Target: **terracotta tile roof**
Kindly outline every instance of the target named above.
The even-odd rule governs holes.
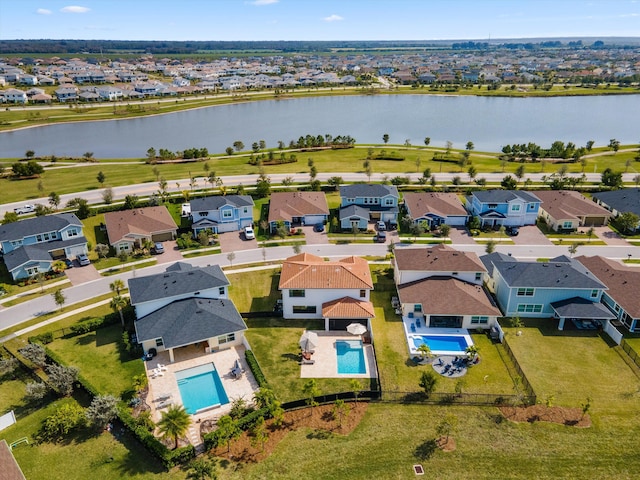
[[[445,244],[440,244],[433,247],[419,248],[397,248],[394,250],[395,264],[399,270],[427,271],[444,272],[464,271],[477,272],[485,272],[486,268],[475,253],[459,251]]]
[[[154,207],[138,208],[136,209],[105,213],[105,223],[110,244],[113,244],[123,239],[128,235],[133,234],[139,237],[174,230],[178,227],[165,206],[156,206]]]
[[[542,201],[541,207],[555,219],[574,219],[585,216],[602,216],[609,217],[613,214],[603,207],[588,199],[576,191],[555,191],[539,191],[535,193]]]
[[[493,303],[489,296],[481,286],[475,285],[450,277],[432,277],[398,286],[398,294],[401,304],[422,304],[424,313],[430,315],[472,315],[501,316],[501,312]]]
[[[640,269],[627,266],[615,260],[609,259],[599,256],[586,257],[585,255],[575,258],[581,263],[608,288],[607,294],[611,297],[633,318],[640,318],[640,297],[638,287],[640,284]]]
[[[423,216],[428,213],[434,213],[440,216],[445,217],[450,215],[455,216],[467,216],[468,214],[457,195],[453,193],[427,192],[422,192],[418,193],[405,193],[403,197],[405,205],[410,215],[415,219]]]
[[[375,315],[373,306],[371,302],[358,300],[350,297],[344,297],[339,299],[328,302],[322,304],[322,316],[326,318],[373,318]]]
[[[279,289],[373,289],[373,282],[367,261],[359,257],[352,256],[335,262],[325,261],[321,258],[311,254],[304,253],[286,259],[283,264],[279,285]]]
[[[293,217],[302,217],[306,215],[329,215],[329,210],[326,198],[323,192],[278,192],[272,194],[270,199],[268,222],[285,221],[291,222]]]

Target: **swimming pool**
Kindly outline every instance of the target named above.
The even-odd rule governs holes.
[[[229,403],[228,397],[223,387],[222,383],[213,363],[207,364],[179,371],[175,374],[178,386],[184,407],[189,414],[194,414],[201,410],[215,406]]]
[[[458,355],[465,354],[465,350],[474,343],[468,334],[460,334],[456,335],[448,334],[430,334],[426,335],[409,335],[409,346],[411,354],[418,354],[418,349],[423,343],[428,345],[432,354],[440,355],[444,354],[453,355]]]
[[[340,341],[336,341],[337,365],[338,374],[365,374],[367,373],[364,353],[362,341],[356,340],[342,340]]]

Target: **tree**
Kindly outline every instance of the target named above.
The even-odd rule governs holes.
[[[32,159],[35,155],[35,151],[33,150],[27,150],[25,153],[26,158],[28,159]]]
[[[146,155],[149,162],[154,161],[156,158],[156,153],[157,155],[155,148],[151,147],[147,150]],[[157,167],[154,167],[154,174],[156,175],[156,179],[158,177],[159,173],[156,173],[155,170],[157,170]]]
[[[132,194],[125,196],[124,209],[134,209],[136,208],[139,201],[138,195],[133,194]]]
[[[231,442],[237,438],[241,435],[242,431],[238,426],[237,422],[228,415],[224,415],[218,420],[217,425],[217,430],[221,443],[226,444],[228,448],[228,453],[230,453],[230,448]]]
[[[53,440],[65,436],[72,430],[84,424],[85,421],[84,410],[81,406],[74,402],[70,402],[64,404],[58,408],[49,416],[44,421],[42,427],[42,433],[44,437]]]
[[[615,189],[620,188],[623,186],[622,176],[622,172],[614,172],[611,168],[607,167],[601,174],[601,183],[605,186],[607,186]]]
[[[338,421],[338,427],[342,427],[343,418],[348,416],[350,412],[350,407],[344,400],[340,399],[336,399],[334,406],[332,410],[332,415],[334,419]]]
[[[421,375],[419,386],[424,390],[425,396],[429,396],[432,392],[433,393],[437,384],[438,380],[435,373],[431,371],[424,371]]]
[[[595,234],[595,230],[594,227],[590,227],[587,231],[586,234],[588,238],[589,243],[590,242],[592,238]]]
[[[99,171],[96,177],[97,181],[100,183],[101,187],[102,187],[106,179],[106,178],[105,174],[101,171]]]
[[[431,350],[429,346],[425,343],[422,343],[417,349],[418,353],[424,357],[426,361],[427,360],[431,357]]]
[[[425,137],[424,142],[425,146],[429,146],[431,139],[430,137]]]
[[[363,388],[363,386],[360,380],[356,379],[352,379],[350,382],[350,388],[353,392],[356,404],[357,404],[358,400],[358,398]]]
[[[233,265],[233,261],[236,257],[235,253],[233,252],[229,252],[227,255],[227,260],[229,261],[231,268]]]
[[[344,181],[342,177],[338,176],[333,176],[327,180],[327,184],[332,187],[337,191],[339,187]]]
[[[55,209],[57,210],[60,202],[60,196],[55,192],[51,192],[49,195],[48,201],[51,206]]]
[[[457,417],[452,414],[446,414],[439,424],[436,427],[436,434],[445,437],[445,442],[448,442],[450,436],[455,429],[458,423]]]
[[[501,184],[502,187],[507,190],[515,190],[517,187],[517,183],[518,183],[516,179],[510,175],[507,175],[502,179]]]
[[[302,391],[305,396],[306,402],[309,407],[311,407],[311,412],[313,412],[313,408],[319,404],[314,398],[318,396],[322,393],[319,388],[315,379],[310,379],[305,382],[303,386]]]
[[[119,313],[122,328],[124,329],[125,323],[123,314],[123,310],[127,305],[127,300],[119,295],[115,295],[112,299],[110,303],[110,308],[112,308],[115,312]]]
[[[449,225],[445,224],[441,224],[439,228],[441,238],[442,237],[448,237],[450,232],[451,228]]]
[[[369,160],[365,160],[363,164],[365,171],[366,176],[367,175],[369,183],[371,181],[371,177],[373,172],[372,168],[371,163]]]
[[[582,414],[581,419],[590,411],[592,399],[589,397],[587,397],[585,403],[581,404]]]
[[[264,447],[268,439],[268,432],[265,424],[264,417],[259,417],[255,424],[251,429],[250,433],[252,446],[261,445],[261,451],[264,452]]]
[[[410,139],[406,139],[404,143],[405,148],[411,148],[411,143]]]
[[[469,141],[468,141],[465,146],[465,149],[469,152],[471,152],[475,147],[473,142]]]
[[[614,151],[616,154],[619,149],[620,145],[620,141],[614,138],[615,139],[610,139],[610,141],[608,145],[608,148]]]
[[[104,203],[108,205],[112,203],[114,194],[113,193],[113,189],[110,187],[106,187],[102,193],[102,198]]]
[[[93,158],[94,153],[88,151],[83,154],[83,156],[87,162]]]
[[[34,160],[30,160],[27,162],[15,162],[12,166],[13,175],[17,177],[33,177],[38,176],[44,172],[44,168],[38,163]]]
[[[477,173],[478,173],[476,168],[472,165],[468,168],[468,170],[469,180],[471,181],[476,177]]]
[[[189,467],[189,472],[187,476],[188,479],[201,480],[217,480],[218,477],[215,466],[212,462],[208,461],[203,458],[197,458],[190,462]]]
[[[445,147],[446,145],[446,151],[445,153],[447,158],[450,156],[452,147],[453,147],[453,143],[450,141],[446,141]]]
[[[52,271],[57,274],[60,274],[65,271],[67,267],[66,263],[62,260],[57,260],[52,263],[51,268]]]
[[[263,171],[258,178],[255,191],[257,196],[261,198],[264,198],[270,195],[271,191],[271,182],[269,178]]]
[[[48,215],[54,212],[54,208],[48,207],[42,204],[36,204],[35,207],[35,215],[38,216],[43,216]]]
[[[228,147],[225,149],[225,153],[230,156],[231,155],[233,155],[234,151],[232,147]]]
[[[382,138],[385,145],[388,143],[389,139],[389,134],[385,133],[386,134],[383,134]]]
[[[37,343],[29,343],[17,351],[25,358],[37,366],[41,368],[46,365],[46,352],[44,348],[41,344]]]
[[[12,211],[6,211],[5,214],[1,223],[4,225],[11,223],[17,222],[19,219],[18,214]]]
[[[245,146],[243,142],[239,140],[238,140],[233,143],[233,146],[237,152],[239,152],[243,150]]]
[[[170,405],[168,409],[162,413],[161,418],[157,425],[161,437],[166,438],[173,439],[175,443],[174,449],[178,447],[178,439],[186,434],[191,423],[191,418],[182,405]]]
[[[94,249],[94,250],[98,255],[99,258],[106,258],[109,252],[109,246],[104,244],[97,244]]]
[[[112,395],[101,395],[99,394],[94,397],[89,407],[86,409],[85,414],[88,421],[100,429],[104,428],[107,424],[117,416],[117,406],[119,399]]]
[[[50,385],[63,396],[70,396],[73,390],[73,383],[77,380],[79,372],[78,368],[74,367],[68,367],[56,364],[51,364],[46,368]]]
[[[514,173],[518,181],[521,181],[525,174],[526,168],[524,164],[520,164],[522,165],[519,165]]]
[[[46,384],[42,382],[28,382],[25,387],[25,396],[28,401],[38,401],[44,398],[48,392],[48,388]]]
[[[632,212],[624,212],[618,216],[615,220],[616,224],[623,233],[633,234],[636,230],[640,221],[640,217],[636,214]]]
[[[593,147],[595,143],[593,140],[590,140],[586,142],[586,150],[589,152],[591,152]]]
[[[579,247],[583,245],[583,243],[579,242],[574,242],[568,246],[568,250],[570,254],[571,257],[576,254]]]
[[[495,240],[491,239],[489,239],[486,244],[485,247],[485,252],[488,254],[490,254],[494,252],[496,247],[496,243]]]
[[[66,206],[70,208],[76,208],[76,215],[79,219],[83,220],[89,217],[91,213],[87,200],[79,197],[77,197],[67,202]]]
[[[61,288],[55,290],[52,294],[52,295],[57,306],[61,308],[59,309],[62,310],[63,306],[66,301],[66,297],[63,292]]]

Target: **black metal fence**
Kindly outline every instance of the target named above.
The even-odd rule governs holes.
[[[328,394],[314,397],[314,402],[320,405],[329,404],[333,403],[337,400],[371,400],[380,399],[381,391],[373,391],[365,390],[357,393],[352,391]],[[305,408],[309,406],[309,399],[302,399],[284,403],[280,406],[285,410],[293,410],[301,408]]]
[[[505,336],[502,343],[503,349],[499,347],[497,349],[502,358],[503,354],[502,349],[505,352],[509,360],[508,362],[503,356],[503,361],[517,388],[521,388],[529,399],[528,403],[534,405],[537,400],[537,396],[520,365],[519,364],[516,357],[510,347]],[[517,383],[516,378],[520,379],[518,386]]]
[[[636,366],[640,367],[640,355],[627,343],[625,339],[622,339],[620,346],[623,350],[626,353]]]
[[[499,394],[461,393],[453,393],[435,392],[427,395],[423,392],[383,391],[381,399],[384,402],[406,404],[452,405],[475,406],[501,406],[526,405],[534,404],[536,401],[536,397],[531,395]]]

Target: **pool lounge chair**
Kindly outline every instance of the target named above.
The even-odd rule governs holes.
[[[300,363],[302,365],[313,365],[315,362],[315,360],[311,359],[307,359],[303,358]]]
[[[416,332],[416,328],[414,323],[411,323],[410,328],[411,332],[414,333]]]
[[[421,324],[420,319],[416,319],[416,327],[419,328],[421,327]]]

